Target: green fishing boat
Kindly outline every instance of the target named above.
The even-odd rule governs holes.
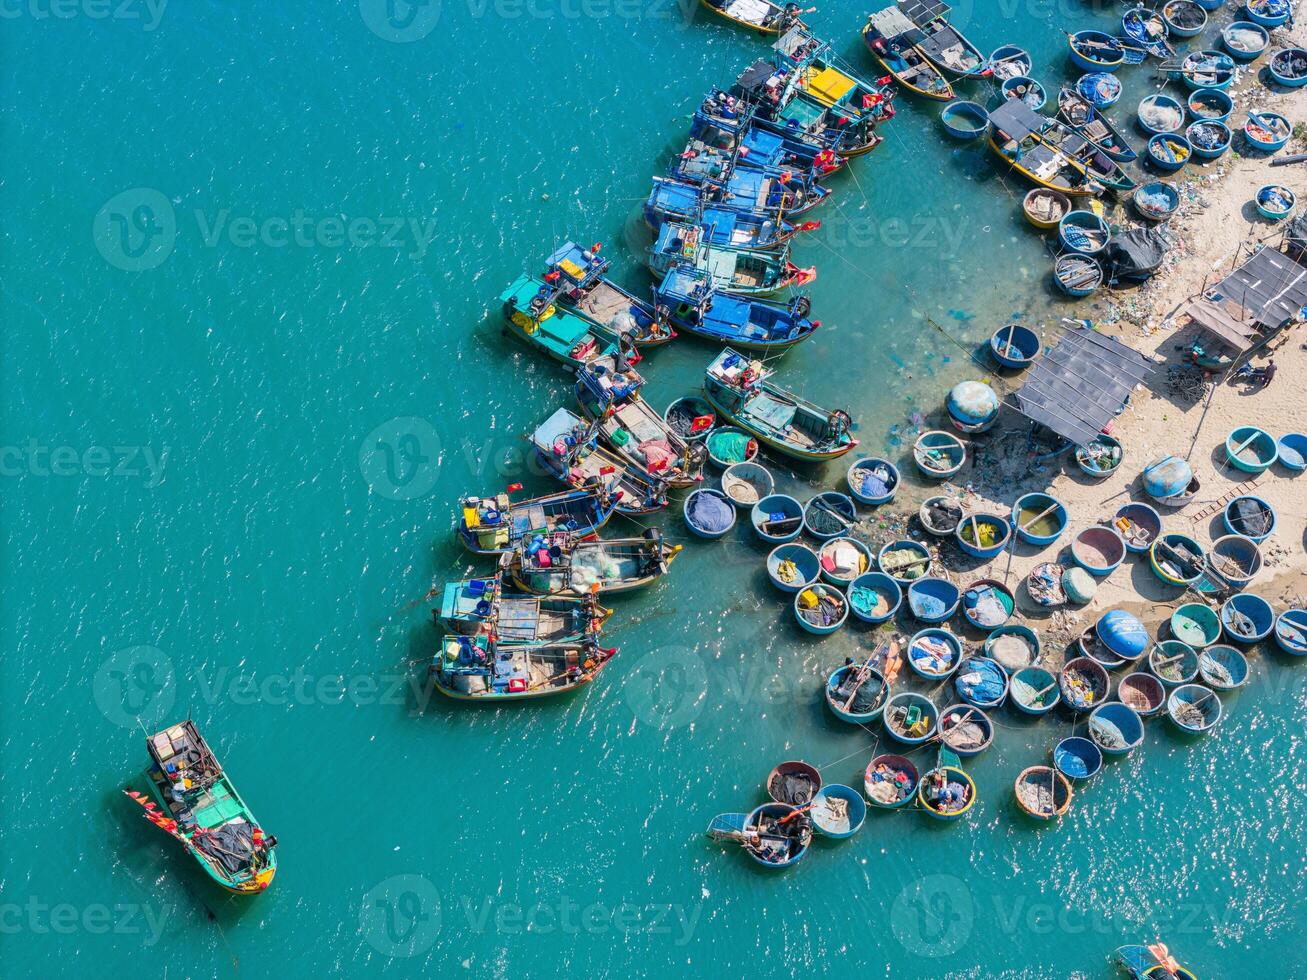
[[[700,226],[669,221],[661,225],[655,242],[648,252],[648,264],[651,270],[660,277],[675,269],[688,267],[708,277],[713,288],[722,292],[743,296],[765,296],[808,284],[817,276],[814,268],[802,269],[790,262],[788,243],[778,250],[768,251],[713,245]]]
[[[615,348],[611,341],[599,335],[591,322],[557,305],[557,290],[540,279],[524,275],[515,280],[499,297],[509,333],[552,358],[572,367],[577,367]]]
[[[147,770],[153,801],[131,790],[124,791],[144,808],[146,818],[179,841],[216,884],[233,894],[250,895],[266,890],[276,874],[275,838],[265,835],[193,722],[188,720],[146,738],[152,766]]]

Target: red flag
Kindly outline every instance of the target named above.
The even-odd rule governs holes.
[[[602,248],[602,242],[592,244],[590,251],[596,254],[600,252]]]
[[[522,484],[518,483],[514,483],[510,484],[506,487],[506,492],[510,493],[522,490]]]
[[[610,475],[615,471],[615,467],[611,466],[606,466],[599,469],[599,474],[602,476]]]
[[[690,429],[690,433],[696,433],[711,428],[714,423],[713,416],[706,415],[704,416],[699,416],[693,419]]]
[[[805,232],[814,231],[821,227],[821,221],[817,220],[804,221],[799,227],[799,230]]]

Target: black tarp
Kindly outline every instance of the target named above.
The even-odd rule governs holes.
[[[738,92],[749,97],[755,97],[776,71],[769,61],[759,60],[744,70],[737,79],[735,86]]]
[[[1121,410],[1135,385],[1147,380],[1156,367],[1156,363],[1128,346],[1091,328],[1077,327],[1068,331],[1034,363],[1020,389],[1011,396],[1008,405],[1080,447],[1089,444]]]
[[[990,113],[990,123],[1012,139],[1019,141],[1032,133],[1040,132],[1049,121],[1048,117],[1043,116],[1031,109],[1026,103],[1019,99],[1009,99]]]
[[[253,856],[253,826],[242,820],[236,820],[223,825],[208,833],[194,836],[191,841],[200,850],[212,857],[231,874],[235,874],[250,866]]]
[[[1286,243],[1290,255],[1297,256],[1301,262],[1302,257],[1307,254],[1307,212],[1291,220],[1286,228]]]
[[[1164,233],[1154,228],[1139,228],[1112,237],[1103,251],[1102,259],[1110,283],[1114,284],[1119,281],[1142,281],[1150,278],[1158,269],[1169,247],[1169,242]]]

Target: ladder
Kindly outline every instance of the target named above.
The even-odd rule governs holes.
[[[1256,487],[1260,474],[1252,479],[1240,483],[1217,499],[1206,502],[1206,506],[1190,515],[1191,523],[1196,524],[1211,517],[1221,510],[1228,502],[1237,497],[1249,494]]]

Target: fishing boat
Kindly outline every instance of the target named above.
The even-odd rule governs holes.
[[[919,470],[923,475],[935,479],[945,479],[954,475],[962,469],[966,459],[966,448],[961,439],[951,433],[941,430],[932,430],[923,433],[916,441],[913,448],[913,456]]]
[[[830,192],[820,186],[820,181],[843,166],[845,161],[830,147],[804,138],[799,134],[786,135],[755,124],[756,109],[749,107],[738,113],[710,112],[701,107],[693,114],[689,138],[683,150],[674,159],[667,173],[673,178],[702,186],[723,187],[737,177],[750,174],[777,181],[785,191],[810,197],[823,197]]]
[[[929,99],[947,102],[955,97],[954,89],[942,72],[934,66],[917,44],[923,37],[921,30],[897,7],[890,7],[870,15],[862,33],[864,43],[872,55],[899,84],[909,91]]]
[[[1259,214],[1264,218],[1271,221],[1281,221],[1288,217],[1292,212],[1296,204],[1296,195],[1291,189],[1283,185],[1265,185],[1256,192],[1255,203]]]
[[[946,821],[956,821],[971,811],[977,798],[977,791],[974,779],[961,768],[961,761],[951,750],[940,749],[937,767],[923,774],[919,782],[917,798],[919,804],[931,818]]]
[[[687,495],[683,503],[683,517],[688,528],[697,536],[708,539],[716,539],[725,536],[736,525],[737,513],[729,498],[721,491],[714,488],[698,488]]]
[[[1185,603],[1172,612],[1169,623],[1172,636],[1195,649],[1201,649],[1215,643],[1221,633],[1221,623],[1220,618],[1215,610],[1203,603]]]
[[[802,531],[804,520],[804,507],[797,499],[784,494],[773,494],[756,503],[750,513],[751,523],[756,533],[762,540],[773,543],[782,543],[791,541],[798,537]]]
[[[1063,701],[1074,712],[1085,712],[1091,710],[1105,700],[1110,689],[1110,681],[1105,667],[1089,657],[1076,657],[1067,662],[1060,672],[1058,681]]]
[[[706,339],[752,351],[775,352],[786,350],[811,336],[821,322],[809,318],[810,302],[807,296],[797,296],[785,305],[731,295],[718,289],[712,276],[704,269],[680,265],[669,270],[653,293],[660,314],[679,330]]]
[[[952,537],[958,524],[965,517],[965,512],[958,500],[950,495],[936,495],[926,499],[918,510],[918,518],[923,529],[929,534],[935,537],[946,538]]]
[[[1014,170],[1038,186],[1049,188],[1073,195],[1097,195],[1103,192],[1104,186],[1086,167],[1079,157],[1085,147],[1093,148],[1084,138],[1074,133],[1062,123],[1036,113],[1019,100],[1008,100],[990,113],[989,147]]]
[[[1089,737],[1105,755],[1126,755],[1142,743],[1144,735],[1144,726],[1141,716],[1125,702],[1103,702],[1091,712],[1087,725]]]
[[[1284,147],[1287,143],[1292,131],[1288,118],[1276,112],[1250,112],[1243,129],[1246,141],[1255,149],[1267,153],[1273,153]]]
[[[970,758],[978,755],[992,744],[995,731],[994,723],[981,708],[969,704],[952,706],[942,711],[939,725],[940,743],[961,757]]]
[[[1217,159],[1228,150],[1232,141],[1232,132],[1222,121],[1205,119],[1194,122],[1185,130],[1185,138],[1189,141],[1196,159]]]
[[[974,139],[984,135],[989,126],[989,112],[978,103],[964,100],[950,102],[940,113],[941,126],[952,136],[959,139]]]
[[[1076,736],[1070,736],[1057,743],[1053,753],[1053,761],[1057,771],[1072,781],[1090,779],[1101,770],[1103,762],[1103,753],[1092,739]]]
[[[894,93],[888,79],[880,79],[873,83],[863,80],[850,65],[837,56],[830,42],[816,38],[805,26],[796,26],[784,34],[773,46],[773,60],[778,69],[789,72],[795,88],[817,104],[854,118],[869,116],[875,119],[891,118],[894,113],[891,103]],[[852,156],[871,147],[856,148]],[[880,140],[875,136],[872,146]]]
[[[1103,577],[1107,576],[1119,566],[1125,557],[1126,551],[1124,540],[1114,526],[1093,525],[1082,530],[1076,534],[1071,543],[1071,555],[1074,562],[1094,576]]]
[[[1038,634],[1030,627],[1024,624],[1010,622],[994,630],[985,640],[983,645],[984,655],[999,665],[1010,677],[1020,670],[1034,663],[1039,658],[1041,643]]]
[[[1253,61],[1266,51],[1270,40],[1268,31],[1260,25],[1248,20],[1237,20],[1225,26],[1221,31],[1222,45],[1232,57],[1245,62]]]
[[[1142,717],[1150,717],[1161,711],[1166,699],[1165,686],[1152,674],[1140,672],[1126,674],[1119,683],[1117,693],[1118,699]]]
[[[1077,640],[1075,646],[1079,654],[1097,662],[1110,671],[1125,666],[1126,660],[1115,653],[1099,640],[1095,627],[1090,627],[1083,632]]]
[[[701,274],[715,291],[749,297],[763,297],[806,285],[817,277],[814,269],[800,269],[789,260],[788,245],[775,252],[749,249],[734,249],[713,245],[708,242],[701,226],[668,221],[661,226],[654,244],[647,253],[647,264],[656,275],[665,276],[674,270]]]
[[[1105,219],[1092,211],[1084,210],[1073,210],[1066,215],[1059,224],[1058,229],[1059,240],[1065,249],[1083,255],[1093,255],[1103,251],[1111,237],[1110,227]]]
[[[1044,230],[1055,228],[1063,217],[1073,209],[1071,198],[1063,192],[1043,187],[1037,187],[1027,192],[1023,200],[1023,212],[1029,222],[1037,228]]]
[[[1074,455],[1078,466],[1085,475],[1095,479],[1102,479],[1108,477],[1118,469],[1123,459],[1124,452],[1121,442],[1110,434],[1100,433],[1092,441],[1076,448]]]
[[[1200,675],[1205,683],[1214,690],[1223,691],[1231,691],[1242,687],[1247,681],[1249,674],[1249,665],[1246,656],[1233,646],[1223,645],[1214,645],[1201,652],[1199,660]]]
[[[780,544],[770,552],[766,560],[766,568],[769,579],[776,588],[786,593],[797,593],[820,578],[820,564],[816,553],[806,545],[795,543]]]
[[[1289,609],[1277,616],[1274,633],[1275,644],[1284,652],[1296,656],[1307,656],[1307,610],[1299,609]]]
[[[1168,0],[1161,9],[1161,15],[1170,34],[1179,38],[1190,38],[1199,35],[1206,27],[1208,19],[1207,11],[1195,0]]]
[[[1043,85],[1034,78],[1027,76],[1018,76],[1003,81],[1000,86],[1000,95],[1006,100],[1015,99],[1023,102],[1034,111],[1040,110],[1047,102],[1047,92]]]
[[[707,832],[713,839],[735,841],[757,863],[772,870],[794,866],[808,851],[812,836],[812,825],[807,809],[780,803],[772,802],[763,804],[748,814],[722,814],[712,820]],[[737,4],[743,0],[732,0]]]
[[[1096,146],[1115,161],[1130,162],[1137,158],[1137,152],[1118,128],[1092,103],[1070,88],[1063,88],[1058,96],[1059,115],[1071,128]]]
[[[872,805],[886,809],[899,809],[914,800],[919,777],[917,767],[906,757],[893,754],[881,754],[872,758],[864,773],[864,791],[868,800]]]
[[[1106,72],[1089,72],[1079,78],[1074,91],[1083,99],[1098,109],[1105,109],[1115,104],[1120,99],[1123,89],[1122,81],[1114,75]]]
[[[781,762],[770,771],[765,782],[765,788],[772,801],[798,807],[805,806],[810,803],[823,785],[823,781],[819,770],[807,763],[799,760]]]
[[[750,508],[773,494],[775,487],[775,481],[769,470],[755,462],[741,462],[728,467],[721,477],[722,489],[729,501],[738,509]]]
[[[641,537],[585,540],[561,532],[533,537],[517,550],[500,558],[500,566],[518,589],[537,595],[598,595],[628,592],[648,585],[665,575],[682,546],[666,544],[657,528],[650,528]]]
[[[459,539],[468,550],[477,554],[496,555],[510,553],[526,537],[540,533],[567,531],[582,537],[594,533],[606,524],[616,509],[617,501],[607,486],[565,491],[514,502],[510,494],[521,486],[514,484],[505,492],[489,497],[468,496],[460,499],[460,517],[457,532]]]
[[[901,692],[892,696],[886,704],[882,716],[882,724],[887,734],[896,741],[909,745],[921,745],[932,739],[936,732],[939,710],[927,696],[913,692]]]
[[[1212,576],[1211,581],[1216,584],[1223,582],[1233,589],[1240,590],[1246,588],[1263,568],[1264,558],[1257,542],[1241,535],[1233,534],[1220,537],[1213,541],[1208,553],[1208,569]]]
[[[796,3],[776,3],[771,0],[699,0],[705,8],[734,23],[764,34],[779,34],[803,22],[799,19],[805,11]]]
[[[909,641],[906,657],[909,667],[920,676],[930,681],[939,681],[951,677],[961,663],[963,651],[961,640],[947,628],[931,627],[920,631],[913,635]],[[908,595],[911,602],[911,588]]]
[[[1293,13],[1294,4],[1292,0],[1245,0],[1243,7],[1250,20],[1260,26],[1271,29],[1281,26],[1289,20]]]
[[[1010,701],[1023,713],[1034,715],[1042,715],[1052,710],[1061,701],[1061,692],[1057,677],[1045,668],[1033,665],[1016,671],[1012,676],[1010,684]]]
[[[1307,470],[1307,434],[1299,433],[1286,433],[1277,439],[1278,450],[1277,463],[1294,474]]]
[[[1122,17],[1122,29],[1125,37],[1155,57],[1161,59],[1175,58],[1175,50],[1168,40],[1170,32],[1165,20],[1158,12],[1148,9],[1141,4],[1128,10]]]
[[[1020,76],[1028,76],[1033,66],[1033,60],[1028,51],[1014,44],[1005,44],[994,50],[988,59],[991,76],[1000,82]]]
[[[711,404],[697,395],[686,395],[675,399],[663,413],[663,418],[667,425],[683,439],[689,442],[703,443],[716,428],[717,416]]]
[[[1148,651],[1151,641],[1150,636],[1142,621],[1137,617],[1123,610],[1112,610],[1097,619],[1094,628],[1094,634],[1100,645],[1123,663],[1137,661]]]
[[[952,8],[939,0],[897,0],[897,7],[921,33],[915,44],[925,57],[944,73],[960,78],[990,77],[991,69],[989,61],[947,18]]]
[[[1232,534],[1242,535],[1258,543],[1262,542],[1274,532],[1277,522],[1276,510],[1262,498],[1251,495],[1241,495],[1229,501],[1225,506],[1223,513],[1223,522],[1228,531]]]
[[[1154,645],[1148,654],[1148,665],[1151,672],[1167,687],[1173,687],[1193,681],[1198,674],[1199,660],[1197,651],[1179,639],[1162,640]]]
[[[1274,437],[1264,430],[1253,426],[1240,426],[1231,431],[1226,440],[1226,456],[1231,465],[1244,472],[1260,474],[1273,465],[1278,454],[1278,445]]]
[[[1190,53],[1182,61],[1178,69],[1173,70],[1171,74],[1182,81],[1188,89],[1211,88],[1225,90],[1231,86],[1237,73],[1234,61],[1229,55],[1219,51],[1208,50]]]
[[[815,538],[821,541],[826,541],[837,537],[853,529],[857,515],[853,500],[847,495],[840,492],[827,490],[820,492],[810,499],[804,508],[804,529]]]
[[[591,322],[557,304],[558,290],[539,278],[524,275],[517,278],[498,298],[511,335],[570,367],[575,368],[610,350],[613,343],[597,334]]]
[[[239,895],[256,895],[269,888],[277,871],[276,837],[266,836],[193,721],[187,720],[149,735],[146,742],[151,764],[146,772],[153,801],[141,793],[128,789],[123,792],[142,806],[147,819],[178,841],[215,883],[228,892]]]
[[[860,503],[872,506],[882,505],[893,500],[901,479],[898,468],[887,459],[876,457],[863,457],[853,462],[845,475],[852,497]]]
[[[954,678],[955,690],[966,703],[979,708],[990,709],[1000,707],[1007,697],[1011,678],[1002,665],[988,657],[970,656],[963,660]]]
[[[613,610],[600,606],[593,596],[532,596],[504,595],[501,577],[474,579],[445,584],[439,608],[432,611],[438,626],[460,635],[494,637],[501,645],[575,643],[597,636]]]
[[[472,636],[455,634],[444,636],[428,672],[433,688],[452,699],[488,703],[541,698],[577,689],[591,682],[617,651],[600,649],[593,640],[535,644],[505,644],[484,635]]]
[[[600,256],[600,245],[596,244],[587,249],[569,240],[547,258],[544,280],[556,289],[558,301],[584,319],[610,339],[618,341],[628,340],[640,348],[662,345],[675,337],[675,332],[655,315],[655,308],[606,278],[612,263]]]
[[[1119,947],[1116,951],[1117,962],[1126,969],[1132,980],[1197,980],[1196,974],[1180,965],[1171,955],[1164,944],[1156,943],[1150,946],[1135,945]]]
[[[804,630],[815,635],[828,635],[843,626],[848,617],[848,603],[845,595],[832,586],[818,582],[810,585],[799,592],[794,601],[795,618]]]
[[[1101,31],[1093,30],[1082,30],[1068,36],[1069,55],[1073,65],[1086,72],[1101,71],[1116,71],[1125,61],[1124,45],[1121,40]]]
[[[1006,518],[995,515],[973,514],[959,524],[955,532],[955,539],[963,552],[975,558],[990,559],[995,557],[1005,549],[1012,535],[1012,529]]]
[[[901,586],[909,585],[914,581],[929,574],[933,560],[929,550],[921,543],[907,539],[887,543],[878,553],[878,564],[882,571],[889,575]]]
[[[1186,100],[1186,106],[1191,116],[1196,120],[1207,120],[1219,122],[1226,122],[1233,111],[1233,99],[1227,92],[1217,89],[1208,89],[1200,88],[1191,92]]]
[[[846,588],[857,578],[870,569],[872,562],[871,552],[864,543],[848,536],[839,536],[826,541],[818,552],[822,568],[821,577],[831,584]]]
[[[1161,133],[1151,137],[1147,144],[1147,158],[1157,169],[1168,172],[1181,170],[1193,155],[1193,148],[1187,137],[1179,134]]]
[[[1092,294],[1104,280],[1104,272],[1102,266],[1095,257],[1076,254],[1067,254],[1059,257],[1055,262],[1053,273],[1055,282],[1061,290],[1070,296],[1078,298]]]
[[[1060,771],[1050,766],[1032,766],[1022,770],[1015,781],[1014,794],[1018,806],[1024,813],[1038,820],[1051,820],[1064,815],[1068,811],[1073,795],[1071,783]]]
[[[867,724],[879,718],[889,697],[890,683],[877,664],[897,663],[899,645],[895,642],[889,646],[876,650],[861,663],[851,662],[837,668],[828,676],[825,688],[825,696],[828,707],[837,718],[855,724]]]
[[[1153,181],[1138,187],[1132,196],[1132,203],[1139,216],[1151,221],[1165,221],[1178,211],[1181,201],[1180,193],[1172,184],[1162,181]]]
[[[900,607],[902,599],[902,589],[892,576],[880,571],[867,571],[855,578],[847,590],[851,613],[859,620],[876,624],[885,622],[893,617]]]
[[[857,833],[866,819],[867,807],[860,794],[849,787],[839,784],[829,784],[821,788],[815,796],[809,812],[814,828],[824,836],[834,839],[846,839]]]
[[[1196,584],[1203,576],[1206,570],[1206,550],[1190,536],[1175,532],[1162,533],[1149,548],[1150,564],[1155,574],[1166,583],[1181,586]]]
[[[1155,502],[1177,509],[1184,506],[1191,501],[1198,488],[1198,482],[1188,462],[1176,456],[1168,456],[1157,462],[1149,465],[1143,472],[1142,480],[1145,491]]]
[[[531,438],[536,457],[547,472],[575,489],[584,490],[599,487],[607,489],[619,513],[630,515],[649,514],[667,506],[668,482],[661,474],[649,472],[599,444],[599,423],[586,421],[565,408],[559,408],[533,431]]]
[[[987,632],[1002,626],[1012,617],[1015,609],[1015,596],[1007,586],[995,579],[980,579],[969,584],[962,592],[962,607],[965,619],[975,628]]]
[[[1167,716],[1185,734],[1209,734],[1219,721],[1223,712],[1223,705],[1216,692],[1201,684],[1185,684],[1170,692],[1167,702]]]
[[[924,623],[941,623],[950,618],[957,609],[961,600],[961,590],[947,579],[928,576],[924,576],[913,581],[908,589],[907,595],[909,607],[916,619]]]
[[[859,443],[851,434],[852,420],[846,411],[824,409],[773,383],[771,370],[727,347],[708,365],[704,381],[704,393],[721,415],[748,432],[772,450],[796,459],[814,461],[838,458],[853,449]]]
[[[801,231],[815,229],[819,222],[806,222],[797,225],[780,218],[785,199],[766,200],[759,206],[747,199],[721,199],[720,189],[715,186],[707,187],[665,177],[654,177],[652,189],[643,207],[644,219],[651,229],[657,230],[667,220],[702,224],[703,233],[711,244],[725,247],[770,250],[779,248]]]
[[[1162,93],[1156,93],[1141,100],[1137,109],[1137,117],[1140,128],[1150,135],[1179,132],[1184,127],[1185,111],[1184,106],[1175,97]]]

